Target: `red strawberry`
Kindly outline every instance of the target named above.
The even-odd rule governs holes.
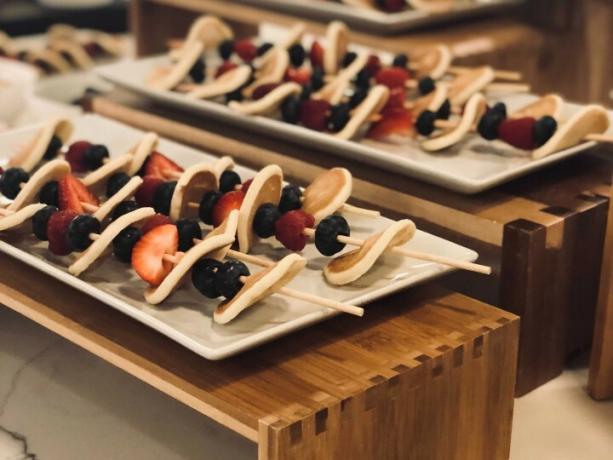
[[[135,199],[139,206],[144,207],[148,207],[153,206],[153,198],[158,186],[165,182],[162,178],[151,176],[145,176],[142,183],[138,188],[135,194]]]
[[[382,119],[372,125],[368,131],[367,136],[373,139],[380,140],[387,140],[392,136],[412,137],[414,132],[414,123],[410,112],[403,108],[402,110],[396,109],[385,114]]]
[[[142,234],[145,234],[157,227],[162,225],[173,224],[172,220],[167,216],[163,214],[157,213],[145,220],[143,226],[142,224],[141,230]]]
[[[370,55],[366,64],[364,68],[370,75],[376,75],[377,73],[381,68],[381,62],[378,56],[374,55]]]
[[[82,203],[86,203],[97,206],[99,205],[99,201],[95,195],[93,195],[81,181],[72,175],[68,174],[59,181],[58,188],[58,194],[59,208],[62,210],[71,210],[81,214],[86,212]]]
[[[408,70],[400,67],[390,67],[381,69],[376,73],[375,78],[378,84],[386,85],[389,88],[404,88],[406,81],[410,78],[410,74]]]
[[[498,126],[498,137],[503,141],[517,148],[527,150],[531,150],[535,148],[535,143],[533,134],[536,121],[533,117],[523,117],[525,118],[511,119],[506,119]]]
[[[182,173],[184,169],[164,155],[154,150],[149,156],[144,166],[144,176],[154,176],[166,180],[175,178],[173,173]]]
[[[389,97],[387,101],[381,112],[384,117],[388,114],[392,114],[396,112],[404,112],[405,108],[404,106],[406,98],[406,92],[404,88],[399,87],[390,89]]]
[[[314,217],[301,210],[292,210],[282,215],[275,223],[275,237],[288,249],[295,251],[301,251],[305,247],[308,237],[303,234],[304,228],[313,228],[315,224]]]
[[[264,84],[259,86],[255,88],[252,94],[252,98],[253,100],[257,100],[262,98],[268,94],[270,92],[275,89],[279,86],[279,83],[270,83],[268,84]]]
[[[217,78],[222,75],[228,71],[237,67],[239,66],[235,63],[231,61],[224,61],[217,69],[215,74],[215,78]]]
[[[71,144],[65,156],[66,161],[69,163],[73,172],[84,172],[88,170],[88,168],[85,162],[85,155],[86,151],[90,148],[92,144],[87,141],[77,141]]]
[[[311,63],[311,67],[323,67],[323,60],[324,50],[322,46],[316,41],[314,41],[311,46],[309,56]]]
[[[246,194],[250,186],[253,181],[253,179],[250,179],[242,183],[241,191]]]
[[[305,127],[319,131],[325,131],[327,123],[328,112],[330,112],[331,104],[324,100],[309,99],[302,103],[299,110],[299,120]]]
[[[178,250],[179,238],[177,226],[173,224],[165,224],[157,227],[145,234],[136,244],[133,248],[131,262],[134,269],[141,278],[153,286],[158,286],[172,270],[174,265],[163,258],[166,254],[174,255]]]
[[[226,193],[218,200],[213,209],[212,218],[214,227],[221,225],[225,220],[232,210],[239,209],[241,207],[245,194],[242,190],[238,190],[232,191]]]
[[[243,39],[235,42],[235,51],[238,55],[243,61],[250,62],[257,57],[257,47],[248,39]]]
[[[378,2],[378,3],[384,11],[389,12],[396,12],[400,11],[406,7],[406,0],[383,0],[382,2]]]
[[[284,79],[286,81],[292,81],[297,83],[301,85],[305,85],[310,82],[311,78],[311,71],[307,68],[303,67],[298,69],[291,67],[289,67],[286,72]]]
[[[0,177],[4,172],[4,170],[1,166],[0,169]]]
[[[71,210],[64,210],[53,213],[47,222],[47,233],[49,244],[49,250],[56,255],[67,255],[71,253],[71,248],[68,239],[68,228],[71,221],[79,214]]]

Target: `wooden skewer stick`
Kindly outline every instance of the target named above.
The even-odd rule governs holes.
[[[93,213],[97,211],[99,208],[99,206],[84,202],[80,202],[81,205],[85,211],[89,213]],[[23,182],[19,184],[20,188],[23,188],[26,184],[26,182]]]
[[[491,267],[455,259],[451,259],[446,257],[414,251],[399,247],[391,247],[389,251],[406,257],[438,263],[452,267],[466,270],[488,275],[492,272]],[[364,241],[356,238],[339,235],[337,239],[340,243],[361,247],[364,243]],[[315,230],[310,228],[306,228],[303,233],[304,235],[312,238],[315,234]]]
[[[520,81],[523,77],[521,72],[505,70],[500,70],[494,69],[494,74],[496,79],[511,81]],[[469,67],[459,66],[451,66],[447,69],[449,73],[459,75],[467,72],[473,69]]]

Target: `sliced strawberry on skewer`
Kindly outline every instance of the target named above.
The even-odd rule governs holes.
[[[369,74],[373,76],[377,74],[377,73],[381,68],[381,62],[378,56],[374,55],[370,55],[364,68]]]
[[[258,100],[262,98],[275,89],[281,84],[278,83],[267,83],[269,84],[264,84],[256,87],[253,92],[252,95],[252,99],[254,100]]]
[[[65,156],[66,161],[69,163],[73,172],[84,172],[88,170],[88,168],[85,159],[85,154],[92,145],[89,141],[77,141],[71,144]]]
[[[386,12],[396,12],[400,11],[405,8],[407,4],[406,0],[380,0],[376,3]]]
[[[235,42],[234,50],[243,61],[250,62],[257,57],[257,48],[251,40],[247,39],[243,39]]]
[[[406,81],[410,79],[411,75],[407,69],[399,67],[387,67],[379,70],[375,75],[375,79],[378,84],[384,85],[391,89],[394,88],[404,88]]]
[[[404,111],[405,109],[406,92],[404,88],[401,87],[397,87],[390,90],[388,99],[385,105],[381,111],[381,114],[384,115],[387,113],[392,113],[396,111]]]
[[[157,213],[147,219],[142,226],[141,229],[142,234],[145,234],[157,227],[162,225],[173,224],[172,220],[167,216],[163,214]]]
[[[324,100],[319,100],[311,99],[303,102],[299,109],[299,120],[305,127],[319,131],[324,131],[326,130],[328,114],[331,108],[330,103]]]
[[[323,62],[324,50],[322,46],[316,41],[314,41],[311,46],[310,53],[309,51],[309,56],[311,63],[312,67],[323,67]]]
[[[149,156],[145,163],[143,170],[144,172],[143,176],[154,176],[166,180],[175,178],[176,173],[182,173],[184,169],[164,155],[154,150]]]
[[[226,193],[218,200],[213,209],[212,215],[213,225],[216,227],[220,225],[224,222],[231,211],[240,209],[245,196],[245,193],[241,190],[237,190],[235,191],[231,191]]]
[[[305,228],[313,228],[315,224],[314,216],[310,215],[301,210],[292,210],[282,215],[275,223],[275,237],[288,249],[295,251],[301,251],[306,245],[308,238],[304,233]]]
[[[145,176],[142,183],[138,188],[135,194],[135,199],[139,206],[144,207],[149,207],[153,206],[153,201],[155,192],[160,185],[164,183],[164,179],[154,176]]]
[[[224,61],[217,69],[215,74],[215,78],[219,77],[228,71],[237,68],[238,66],[237,64],[231,61]]]
[[[311,73],[310,69],[304,67],[300,68],[295,68],[291,67],[288,68],[284,77],[285,81],[292,81],[304,86],[305,85],[310,82],[311,78]]]
[[[49,249],[53,254],[63,256],[71,253],[71,247],[68,238],[68,229],[71,222],[78,214],[78,213],[72,210],[64,210],[53,213],[50,217],[47,224],[47,235],[49,243]]]
[[[403,108],[401,109],[391,109],[384,113],[382,111],[382,118],[378,121],[372,124],[367,134],[367,137],[377,140],[385,141],[383,140],[391,141],[395,137],[399,137],[406,138],[415,136],[414,123],[411,113],[407,110]]]
[[[81,214],[87,212],[85,208],[84,204],[88,204],[94,206],[98,206],[99,202],[98,198],[90,192],[88,188],[77,178],[69,174],[61,179],[58,184],[58,200],[60,210],[71,210]]]
[[[498,128],[498,137],[503,141],[517,148],[525,150],[531,150],[536,147],[534,139],[534,129],[536,122],[535,118],[529,117],[514,119],[508,118],[501,122]]]
[[[243,183],[241,187],[241,191],[246,194],[253,181],[253,179],[250,179],[244,182]]]
[[[164,260],[164,255],[173,255],[178,251],[179,239],[177,227],[173,224],[166,224],[155,228],[143,235],[133,248],[131,262],[134,269],[141,278],[152,286],[158,286],[173,269],[173,263]]]

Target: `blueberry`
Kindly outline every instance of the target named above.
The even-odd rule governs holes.
[[[539,147],[543,145],[553,136],[557,129],[557,121],[553,117],[549,116],[545,116],[536,121],[534,126],[533,137],[536,146]]]
[[[361,69],[357,74],[354,80],[354,84],[359,88],[363,88],[367,89],[370,87],[370,83],[371,75],[369,71],[365,69]]]
[[[427,76],[419,80],[418,84],[418,88],[419,92],[421,95],[425,95],[430,93],[435,90],[435,83],[433,79],[431,77]]]
[[[225,97],[226,103],[228,103],[232,101],[236,101],[238,102],[242,101],[244,97],[242,93],[242,89],[240,88],[228,93],[226,93]]]
[[[131,261],[132,252],[133,248],[142,236],[142,232],[137,228],[130,226],[121,231],[113,240],[113,253],[120,261],[128,263]]]
[[[283,102],[281,106],[281,112],[282,118],[285,122],[289,123],[294,124],[298,123],[301,104],[300,98],[295,96],[288,96]]]
[[[86,165],[89,170],[95,170],[102,166],[105,158],[109,158],[109,152],[106,146],[99,144],[94,144],[87,149],[84,156],[84,160]]]
[[[0,192],[6,197],[13,200],[20,192],[22,183],[26,183],[30,177],[28,173],[21,168],[14,167],[6,170],[0,177]]]
[[[478,133],[486,140],[495,140],[498,136],[498,128],[499,126],[505,118],[503,113],[490,109],[482,116],[478,124],[477,129]]]
[[[194,239],[202,239],[202,232],[198,223],[196,220],[186,219],[178,219],[176,225],[178,230],[179,238],[179,250],[184,252],[188,250],[194,246]]]
[[[328,129],[333,132],[338,132],[342,130],[348,122],[351,117],[350,113],[352,109],[348,103],[341,103],[331,107],[330,112],[327,123],[328,123]]]
[[[281,213],[278,207],[271,203],[265,203],[258,208],[254,217],[253,224],[253,229],[258,237],[263,238],[268,238],[274,235],[275,231],[275,222],[281,217]]]
[[[228,261],[218,268],[215,277],[215,286],[220,295],[229,299],[233,298],[241,289],[244,283],[239,279],[243,276],[249,276],[249,271],[246,265],[238,261]]]
[[[272,43],[268,42],[264,42],[258,47],[257,51],[257,55],[260,56],[264,55],[266,52],[273,48],[274,45]]]
[[[299,67],[303,65],[305,58],[306,53],[302,45],[297,43],[291,46],[288,50],[288,52],[291,64],[295,67]]]
[[[154,193],[153,200],[153,206],[156,212],[167,215],[169,214],[171,201],[177,182],[175,181],[169,181],[171,182],[166,182],[158,186]]]
[[[503,102],[499,102],[495,104],[490,110],[498,112],[502,114],[504,118],[507,118],[507,111],[506,104],[502,103]]]
[[[300,100],[309,100],[313,92],[313,87],[311,83],[307,82],[308,83],[304,84],[300,95]]]
[[[231,170],[225,170],[221,175],[219,181],[219,189],[222,193],[226,193],[235,190],[236,186],[241,184],[242,180],[240,176],[235,172]]]
[[[216,298],[220,296],[220,294],[215,285],[217,271],[222,267],[222,263],[214,259],[204,258],[195,263],[192,269],[192,282],[195,288],[202,294],[208,298]]]
[[[63,145],[62,141],[57,135],[53,135],[51,139],[43,156],[43,158],[47,160],[51,160],[55,158],[58,154]]]
[[[292,210],[300,209],[302,206],[302,192],[298,186],[292,185],[288,185],[283,188],[278,208],[282,215]]]
[[[194,83],[201,83],[205,80],[206,74],[206,66],[205,61],[200,57],[193,65],[190,70],[189,74],[191,78]]]
[[[317,226],[315,232],[315,246],[322,255],[331,256],[339,252],[345,247],[345,243],[340,243],[337,239],[339,235],[350,236],[350,228],[346,220],[342,216],[332,215],[323,219]]]
[[[349,100],[349,104],[351,108],[355,108],[356,107],[363,102],[366,98],[369,90],[368,87],[362,87],[358,86],[352,95]]]
[[[403,53],[400,53],[395,56],[392,63],[392,66],[396,67],[407,68],[409,61],[409,59],[407,55]]]
[[[106,196],[109,198],[116,194],[120,190],[130,181],[130,177],[126,173],[120,172],[114,174],[108,179],[107,183],[106,192]]]
[[[341,62],[341,66],[344,68],[348,67],[356,58],[358,54],[352,51],[348,51],[343,57]]]
[[[100,231],[101,225],[99,220],[93,216],[88,214],[82,214],[75,217],[69,224],[67,236],[70,247],[74,251],[83,251],[91,245],[92,241],[89,235],[92,233],[98,234]]]
[[[439,119],[449,119],[449,118],[451,114],[451,104],[449,99],[446,99],[441,105],[436,113],[436,118]]]
[[[312,69],[311,82],[312,88],[316,91],[320,89],[324,86],[324,78],[325,74],[322,68],[320,67],[315,67]]]
[[[55,206],[47,205],[41,209],[36,212],[32,218],[32,229],[34,234],[39,240],[44,241],[48,241],[47,232],[47,226],[50,216],[58,212],[58,208]]]
[[[220,56],[224,61],[229,59],[234,51],[234,41],[230,40],[224,40],[218,47],[218,52]]]
[[[128,201],[124,201],[119,203],[113,210],[111,214],[111,220],[115,220],[124,215],[134,211],[140,207],[137,202],[133,200]]]
[[[221,197],[223,193],[216,191],[210,191],[203,195],[200,203],[199,210],[199,217],[202,222],[209,225],[213,225],[213,210],[217,202]]]
[[[429,110],[424,110],[419,116],[416,123],[416,128],[419,134],[423,136],[429,136],[435,129],[434,123],[436,119],[436,113]]]
[[[58,181],[49,181],[42,187],[39,193],[39,201],[42,203],[54,206],[59,208],[58,187]]]

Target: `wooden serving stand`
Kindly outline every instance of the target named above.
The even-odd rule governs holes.
[[[354,161],[291,144],[180,111],[158,106],[126,92],[117,91],[104,97],[94,99],[90,104],[93,111],[145,130],[153,130],[161,135],[215,154],[232,156],[255,169],[274,162],[282,167],[287,177],[301,184],[308,183],[326,167],[345,166],[354,174],[354,199],[368,206],[382,209],[391,217],[410,216],[423,229],[477,250],[483,262],[495,266],[491,277],[460,272],[447,282],[451,288],[522,316],[517,389],[517,395],[522,395],[560,374],[568,354],[588,347],[591,342],[607,212],[612,166],[605,159],[584,155],[499,188],[474,196],[463,196]]]
[[[515,315],[432,285],[409,290],[369,305],[364,318],[340,316],[224,361],[208,361],[114,309],[1,253],[0,266],[11,268],[0,271],[0,303],[16,311],[252,441],[258,444],[259,459],[374,459],[410,458],[507,459],[509,453],[519,320]]]
[[[594,399],[604,399],[613,398],[613,199],[610,200],[608,223],[607,227],[597,312],[589,375],[588,391]]]

